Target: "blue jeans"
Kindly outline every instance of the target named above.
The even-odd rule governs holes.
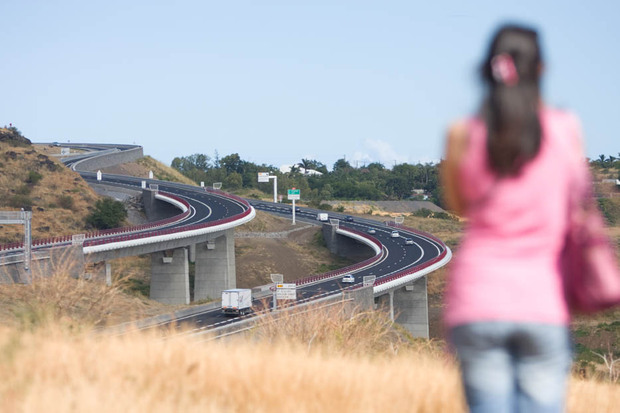
[[[568,327],[556,325],[499,321],[501,322],[477,322],[454,327],[450,332],[449,338],[456,351],[461,367],[461,372],[467,403],[471,412],[479,413],[550,412],[563,412],[567,382],[572,357],[570,333]]]

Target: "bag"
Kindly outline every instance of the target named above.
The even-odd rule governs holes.
[[[614,248],[609,238],[606,234],[604,220],[596,205],[590,189],[582,191],[577,191],[570,201],[568,213],[568,230],[563,251],[561,257],[561,267],[564,280],[565,296],[571,311],[579,313],[592,313],[608,309],[620,305],[620,270]]]

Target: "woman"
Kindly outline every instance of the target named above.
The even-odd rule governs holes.
[[[565,238],[569,192],[576,176],[585,174],[579,123],[572,114],[547,107],[540,97],[541,55],[537,33],[530,29],[517,26],[504,26],[495,34],[482,68],[482,77],[487,86],[487,95],[477,116],[453,124],[448,133],[443,176],[446,200],[451,208],[468,219],[466,231],[449,273],[445,319],[450,341],[459,357],[467,402],[472,412],[559,412],[563,410],[567,379],[571,361],[571,346],[568,327],[569,311],[564,298],[558,260]]]

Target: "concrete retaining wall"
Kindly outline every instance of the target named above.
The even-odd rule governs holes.
[[[337,227],[330,224],[323,224],[322,229],[323,235],[328,249],[333,254],[356,261],[362,261],[372,257],[375,255],[373,250],[367,245],[359,242],[349,237],[338,234],[336,232]]]
[[[67,275],[75,278],[83,276],[85,265],[84,255],[81,246],[70,246],[68,247],[59,247],[48,249],[44,251],[34,251],[31,260],[31,276],[26,272],[24,262],[24,254],[18,254],[10,256],[1,257],[0,266],[0,284],[29,283],[30,278],[47,277],[54,275]]]
[[[105,156],[97,156],[84,160],[79,163],[78,169],[85,171],[96,171],[103,168],[125,163],[132,162],[143,157],[143,147],[138,147],[113,153],[106,154]]]
[[[147,189],[142,190],[142,200],[145,213],[149,222],[161,220],[177,215],[182,212],[177,207],[167,202],[155,198],[157,191]]]

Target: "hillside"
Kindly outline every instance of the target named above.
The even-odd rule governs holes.
[[[45,238],[55,235],[68,235],[86,231],[85,219],[98,197],[95,193],[81,178],[78,174],[68,169],[55,157],[47,154],[45,149],[37,145],[22,144],[18,146],[9,141],[0,141],[0,209],[5,210],[33,209],[32,226],[32,238]],[[3,225],[0,234],[0,243],[23,241],[23,227],[16,225]]]

